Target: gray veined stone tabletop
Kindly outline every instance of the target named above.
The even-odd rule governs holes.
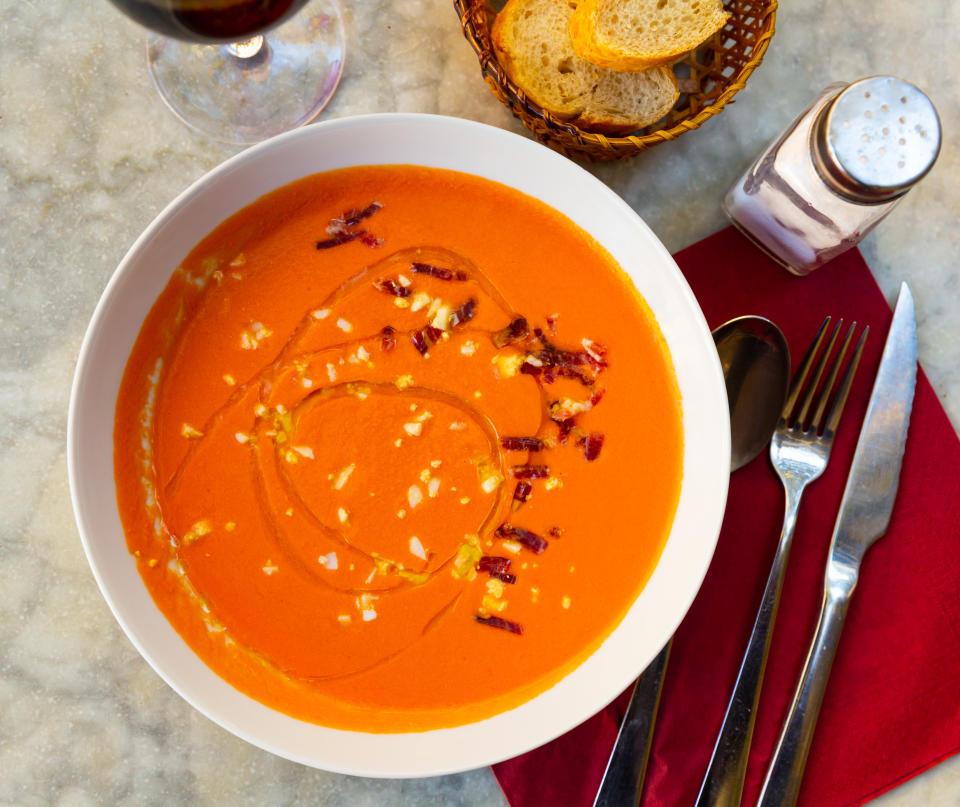
[[[195,135],[168,113],[145,71],[145,33],[104,0],[0,0],[0,549],[0,805],[352,805],[505,805],[503,797],[489,769],[429,780],[375,781],[315,771],[261,752],[214,725],[175,695],[134,651],[100,596],[81,549],[69,502],[65,455],[66,410],[72,371],[86,323],[109,276],[136,236],[177,193],[235,151]],[[725,226],[718,204],[723,193],[763,145],[829,82],[888,71],[925,88],[940,110],[945,136],[943,152],[934,170],[863,244],[864,254],[889,301],[903,278],[910,282],[917,302],[921,361],[955,427],[960,426],[960,190],[957,140],[960,112],[953,55],[960,47],[960,4],[945,0],[796,0],[782,4],[772,48],[734,105],[699,130],[627,162],[589,168],[634,207],[673,252]],[[449,0],[342,0],[348,38],[346,74],[325,118],[380,111],[430,112],[463,117],[526,133],[487,90]],[[955,757],[876,801],[883,807],[960,804],[960,759]]]

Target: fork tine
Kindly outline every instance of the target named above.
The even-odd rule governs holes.
[[[803,388],[806,376],[820,346],[827,327],[831,321],[831,317],[827,316],[821,325],[802,360],[793,379],[781,416],[782,419],[789,419],[795,407],[798,398]]]
[[[816,368],[813,380],[808,387],[802,403],[801,409],[796,418],[796,425],[802,429],[806,423],[813,397],[817,390],[826,365],[827,360],[832,352],[843,323],[841,318],[837,323],[832,332],[826,348],[821,355]]]
[[[862,354],[867,336],[870,330],[868,325],[862,333],[842,379],[835,399],[828,415],[826,424],[824,428],[824,437],[831,438],[836,429],[848,396],[856,370]]]
[[[810,428],[819,432],[823,424],[823,416],[830,399],[830,395],[837,377],[842,366],[844,358],[851,342],[857,323],[853,322],[850,326],[839,350],[833,361],[827,378],[821,390],[816,410],[811,420]]]

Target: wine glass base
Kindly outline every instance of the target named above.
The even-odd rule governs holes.
[[[262,45],[258,50],[254,40],[236,45],[197,45],[151,34],[147,43],[148,64],[153,81],[166,104],[187,125],[214,139],[238,145],[252,144],[307,123],[320,113],[333,95],[342,74],[344,51],[344,38],[340,12],[335,0],[313,0],[288,21],[264,34]]]

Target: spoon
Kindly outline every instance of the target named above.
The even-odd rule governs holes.
[[[730,412],[731,436],[731,473],[753,460],[769,443],[786,398],[790,372],[789,349],[781,330],[769,320],[756,316],[744,316],[726,322],[712,332],[722,367]],[[634,807],[639,804],[664,676],[672,639],[638,678],[594,803],[594,807]]]

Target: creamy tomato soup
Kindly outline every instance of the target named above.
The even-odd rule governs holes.
[[[653,570],[675,513],[681,476],[681,408],[671,363],[656,324],[627,277],[595,241],[554,210],[512,189],[466,174],[407,166],[348,168],[303,179],[269,194],[223,223],[188,254],[147,317],[126,368],[116,408],[115,468],[119,507],[130,551],[157,606],[206,664],[240,691],[286,714],[335,728],[377,732],[420,731],[476,721],[518,705],[546,689],[590,654],[620,621]]]

